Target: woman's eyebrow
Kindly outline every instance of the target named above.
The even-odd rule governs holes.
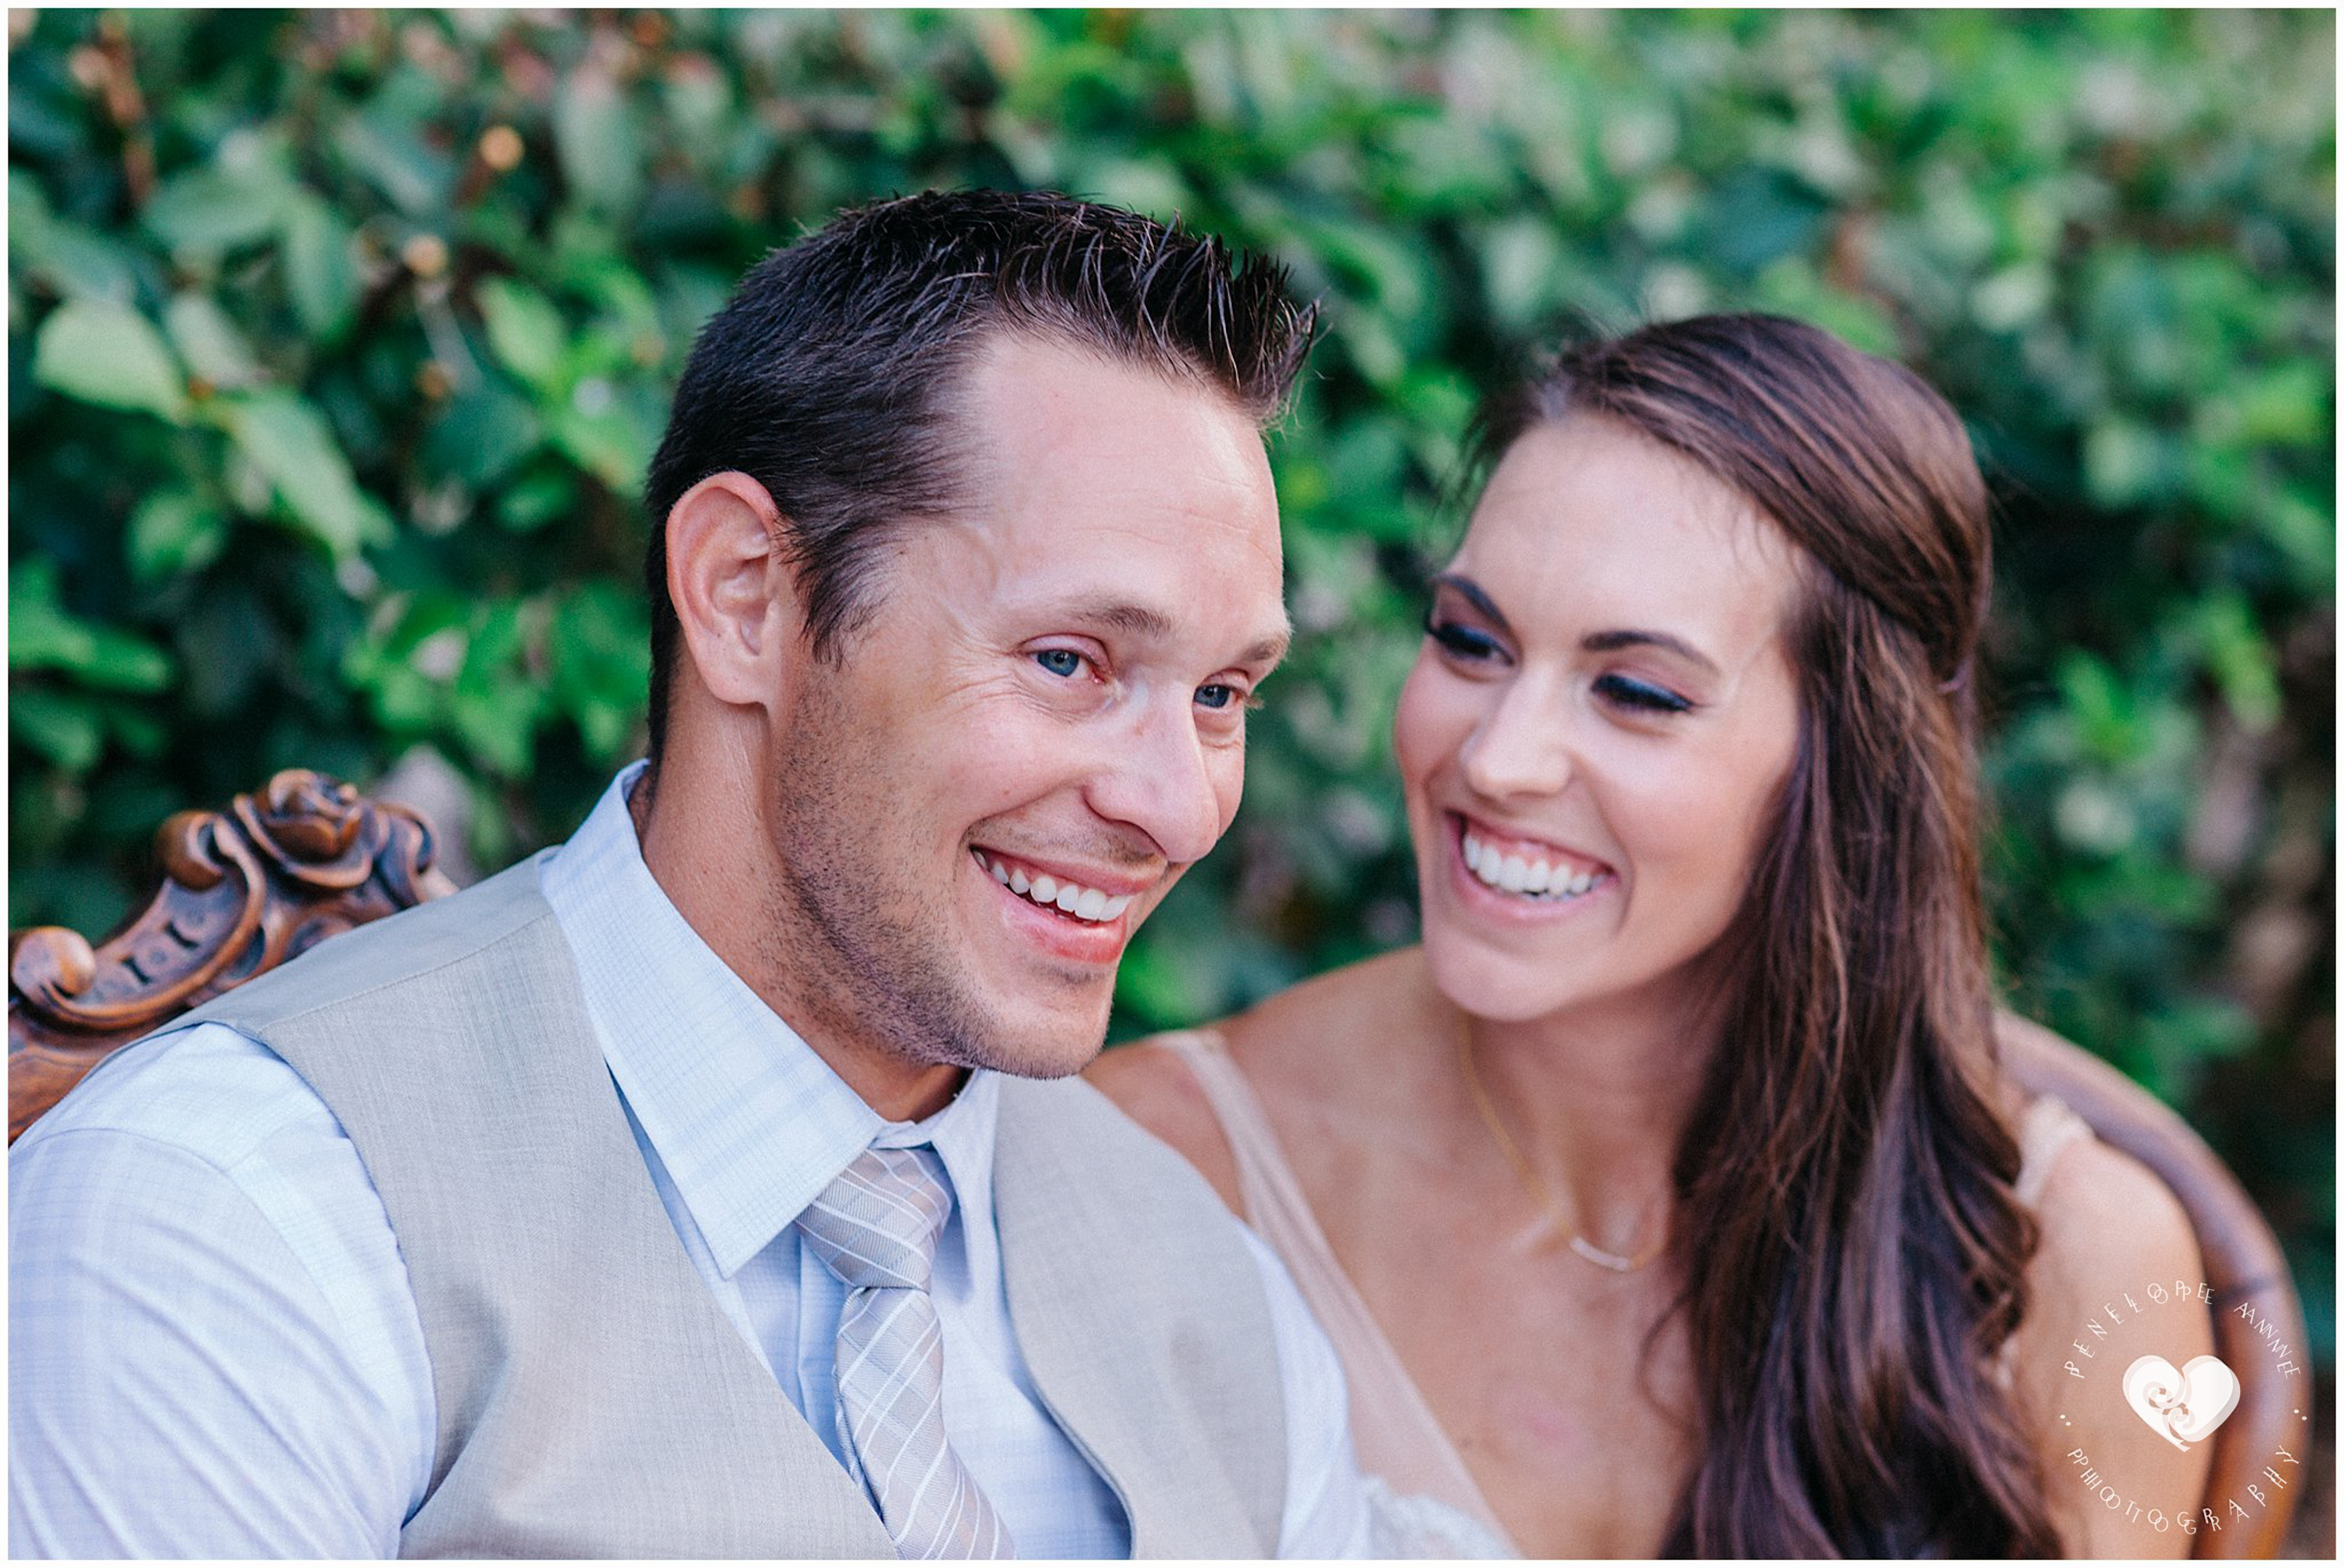
[[[1652,646],[1672,652],[1713,676],[1723,673],[1717,663],[1692,644],[1670,633],[1641,629],[1615,629],[1591,633],[1581,640],[1581,647],[1588,652],[1600,652],[1637,646]],[[1430,586],[1434,589],[1447,588],[1466,600],[1498,630],[1510,635],[1511,627],[1486,592],[1470,578],[1458,573],[1443,572],[1430,578]]]
[[[1619,629],[1591,633],[1581,640],[1581,647],[1589,652],[1600,652],[1636,646],[1652,646],[1674,652],[1713,676],[1723,673],[1716,663],[1684,641],[1668,633],[1638,629]]]
[[[1431,577],[1428,586],[1434,590],[1447,588],[1462,597],[1500,631],[1511,635],[1510,625],[1486,592],[1470,578],[1458,573],[1443,572]]]

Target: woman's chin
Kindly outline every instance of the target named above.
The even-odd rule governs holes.
[[[1561,984],[1552,966],[1528,965],[1520,957],[1497,955],[1469,940],[1454,938],[1429,926],[1421,941],[1432,983],[1445,999],[1470,1016],[1498,1022],[1517,1023],[1541,1018],[1571,1006],[1577,988]]]

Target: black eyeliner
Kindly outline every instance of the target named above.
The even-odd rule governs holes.
[[[1600,692],[1607,685],[1612,688],[1612,699],[1629,706],[1659,713],[1680,713],[1691,711],[1695,705],[1692,701],[1659,686],[1617,674],[1606,674],[1599,678],[1595,684]]]

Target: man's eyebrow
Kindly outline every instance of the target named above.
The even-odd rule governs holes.
[[[1166,614],[1151,607],[1131,602],[1105,602],[1076,606],[1069,613],[1069,618],[1076,622],[1140,636],[1158,638],[1169,636],[1174,630],[1173,622]]]
[[[1167,638],[1177,631],[1173,620],[1158,609],[1127,601],[1081,605],[1068,612],[1068,618],[1076,623],[1116,631],[1145,638]],[[1243,664],[1274,663],[1283,657],[1291,642],[1291,629],[1282,624],[1248,645],[1233,662]]]
[[[1281,626],[1278,630],[1258,640],[1240,653],[1236,662],[1240,664],[1270,666],[1281,662],[1291,644],[1292,633],[1289,627]]]

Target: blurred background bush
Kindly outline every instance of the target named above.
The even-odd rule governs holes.
[[[10,920],[107,928],[129,908],[157,822],[300,764],[373,781],[400,757],[436,757],[468,793],[470,856],[491,867],[565,834],[641,739],[646,662],[638,485],[692,334],[749,262],[845,205],[935,185],[1053,187],[1187,220],[1282,258],[1325,307],[1328,333],[1275,452],[1300,646],[1268,691],[1238,829],[1142,934],[1123,975],[1117,1037],[1225,1012],[1299,976],[1411,937],[1411,875],[1386,733],[1428,571],[1461,522],[1447,493],[1470,402],[1578,312],[1608,325],[1733,307],[1794,313],[1914,365],[1964,410],[1999,496],[1999,595],[1987,676],[1998,959],[2017,1006],[2104,1054],[2187,1112],[2248,1182],[2289,1245],[2324,1369],[2333,1367],[2334,35],[2328,13],[1498,14],[15,12],[9,30]]]

